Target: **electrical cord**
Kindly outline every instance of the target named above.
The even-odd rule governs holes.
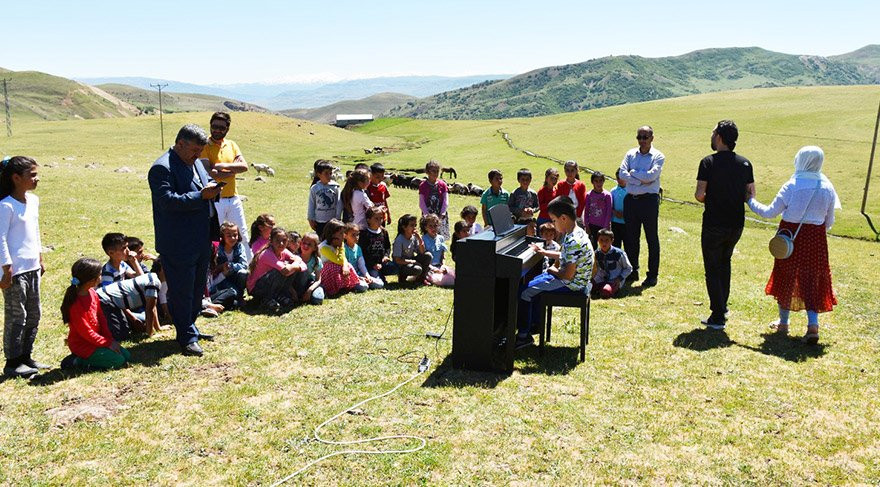
[[[298,470],[272,484],[272,487],[276,487],[292,479],[316,464],[331,457],[349,454],[366,454],[370,455],[414,453],[425,448],[427,440],[419,436],[407,435],[393,435],[354,440],[335,441],[322,438],[319,431],[344,414],[372,401],[389,395],[415,379],[426,371],[430,365],[430,360],[425,356],[420,363],[418,371],[410,377],[382,394],[374,396],[359,402],[333,416],[316,427],[313,432],[314,439],[323,444],[341,446],[353,445],[374,442],[398,439],[409,440],[415,440],[419,442],[418,446],[406,449],[372,450],[353,449],[340,451],[328,454],[310,462]]]
[[[374,455],[414,453],[426,448],[427,440],[423,437],[411,435],[393,435],[354,440],[335,441],[322,438],[320,432],[323,428],[344,414],[354,410],[372,401],[386,397],[405,385],[411,382],[427,371],[431,364],[431,360],[424,354],[419,363],[417,372],[404,381],[399,383],[389,390],[361,401],[340,412],[323,422],[313,430],[313,437],[315,441],[326,445],[345,446],[391,440],[416,440],[419,445],[406,449],[372,450],[355,449],[343,450],[325,455],[308,463],[296,471],[272,484],[272,487],[276,487],[294,478],[320,462],[333,457],[349,454],[357,454]],[[440,341],[445,335],[452,312],[451,307],[443,329],[439,335],[432,333],[425,333],[425,337],[435,339],[435,361]],[[401,359],[418,352],[414,350],[400,355],[395,359],[401,362],[409,363]],[[375,343],[386,340],[396,340],[417,334],[410,334],[406,336],[376,339]]]

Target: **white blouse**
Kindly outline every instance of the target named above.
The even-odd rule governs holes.
[[[840,207],[839,200],[832,184],[825,178],[821,179],[793,178],[784,184],[770,205],[763,205],[752,197],[748,202],[750,209],[761,217],[770,218],[782,214],[782,220],[796,224],[802,221],[807,224],[825,224],[826,230],[831,228],[834,222],[834,209]]]

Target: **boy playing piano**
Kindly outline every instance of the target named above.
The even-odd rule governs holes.
[[[522,292],[520,296],[518,324],[518,334],[515,347],[519,349],[533,344],[532,331],[540,314],[538,309],[541,293],[568,292],[582,292],[588,295],[591,289],[591,281],[594,271],[593,267],[594,253],[588,234],[576,224],[575,208],[566,195],[555,199],[548,204],[548,213],[558,233],[563,235],[560,252],[547,250],[533,243],[531,248],[540,255],[558,260],[559,264],[549,267],[546,272],[534,278]]]

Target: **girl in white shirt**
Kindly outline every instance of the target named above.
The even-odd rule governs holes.
[[[749,207],[758,215],[768,218],[783,214],[778,228],[787,230],[796,235],[793,254],[786,259],[776,259],[765,293],[776,298],[779,309],[779,320],[771,325],[780,333],[788,333],[790,311],[807,310],[808,326],[804,341],[811,344],[817,344],[819,330],[818,313],[829,312],[838,301],[832,287],[827,245],[826,232],[834,223],[834,209],[841,208],[839,197],[829,179],[821,173],[824,156],[822,149],[815,146],[806,146],[799,150],[794,160],[795,172],[782,187],[770,205],[763,205],[753,197],[748,200]]]
[[[366,210],[374,205],[367,195],[365,190],[369,184],[370,177],[368,172],[361,169],[357,169],[350,174],[341,194],[341,199],[343,203],[343,221],[347,223],[351,222],[358,226],[362,230],[367,228],[366,214]]]
[[[4,372],[7,376],[28,377],[35,375],[39,369],[46,369],[50,366],[36,362],[31,356],[40,318],[40,280],[44,270],[41,252],[41,243],[38,220],[39,210],[39,198],[29,191],[35,190],[39,181],[36,160],[23,156],[17,156],[3,161],[0,173],[0,264],[3,272],[0,285],[4,295],[5,314],[3,347],[6,360]]]

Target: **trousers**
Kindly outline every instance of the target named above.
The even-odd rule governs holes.
[[[32,352],[41,316],[40,291],[40,270],[34,270],[12,276],[12,285],[8,288],[3,290],[4,300],[4,318],[3,345],[5,358],[9,360],[29,356]]]
[[[704,266],[706,286],[710,301],[711,316],[710,321],[720,324],[725,323],[725,314],[728,310],[727,306],[730,292],[731,268],[731,260],[735,246],[740,238],[743,231],[743,227],[735,228],[703,225],[701,236],[701,244]]]
[[[624,215],[626,234],[624,241],[627,255],[632,265],[634,274],[640,267],[639,260],[641,231],[643,226],[648,249],[648,267],[647,278],[656,278],[659,272],[660,256],[660,245],[658,231],[659,203],[660,199],[658,194],[628,195],[624,199]]]

